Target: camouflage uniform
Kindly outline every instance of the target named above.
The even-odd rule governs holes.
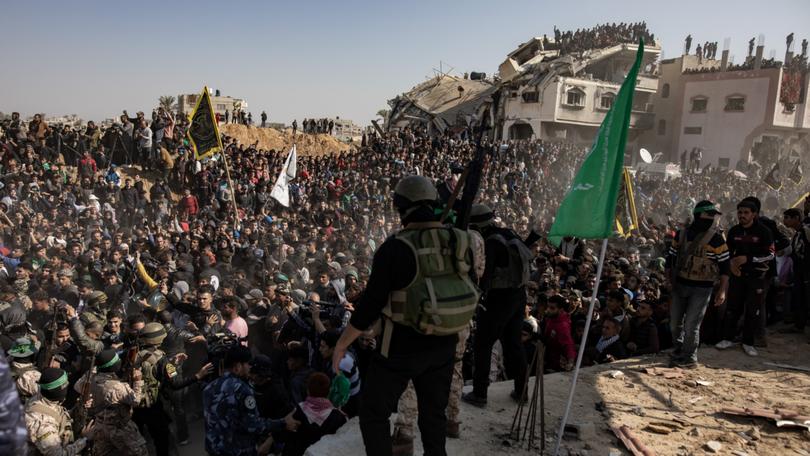
[[[462,361],[470,331],[469,327],[458,334],[458,342],[456,346],[455,361],[450,393],[446,412],[448,422],[459,422],[459,402],[464,384],[462,369]],[[397,416],[394,423],[394,434],[413,439],[413,424],[417,415],[417,401],[413,384],[409,381],[407,387],[401,396],[398,405]],[[473,255],[473,268],[476,276],[480,278],[484,274],[485,264],[485,243],[483,238],[477,231],[469,230]]]
[[[223,456],[247,456],[256,454],[256,445],[265,434],[284,429],[285,425],[284,420],[271,420],[259,416],[253,389],[248,382],[235,376],[230,371],[205,387],[203,395],[203,401],[205,424],[205,449],[210,455]]]
[[[41,375],[40,371],[36,369],[33,363],[22,363],[14,361],[11,364],[11,372],[12,376],[15,380],[16,387],[20,397],[20,400],[24,403],[31,397],[40,391],[38,383]]]
[[[64,407],[37,394],[26,403],[25,410],[26,425],[29,436],[29,455],[58,456],[72,456],[79,455],[86,446],[88,440],[82,437],[75,441],[71,423],[71,419]]]
[[[459,422],[459,402],[464,384],[462,372],[462,361],[465,350],[467,339],[469,335],[469,327],[458,334],[459,341],[456,346],[455,361],[450,393],[446,413],[448,422]],[[394,433],[407,438],[414,439],[413,424],[417,416],[417,401],[415,391],[412,382],[409,381],[407,387],[401,396],[398,405],[397,415],[394,424]]]
[[[10,373],[10,368],[2,351],[0,351],[0,454],[7,455],[16,455],[25,453],[27,436],[27,432],[24,417],[23,408],[21,404]]]
[[[90,392],[94,402],[89,414],[96,422],[93,440],[93,455],[98,456],[114,455],[121,456],[148,456],[148,451],[146,442],[131,417],[132,413],[132,407],[140,402],[144,383],[142,380],[134,382],[134,387],[119,380],[115,374],[110,372],[100,372],[93,377]],[[86,375],[78,380],[74,388],[79,393],[87,380]]]

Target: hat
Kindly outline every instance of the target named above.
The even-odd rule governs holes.
[[[328,267],[336,271],[340,271],[342,267],[341,264],[336,261],[333,261],[328,263]]]
[[[358,271],[354,268],[348,268],[346,272],[346,277],[351,276],[355,278],[357,280],[359,280],[359,275]]]
[[[483,204],[473,204],[470,214],[469,223],[472,225],[483,227],[490,225],[494,221],[495,215],[491,208]]]
[[[252,300],[260,300],[264,298],[263,292],[261,290],[257,289],[251,289],[247,294],[243,296],[244,299],[249,301]]]
[[[65,268],[66,269],[61,269],[57,274],[58,277],[65,277],[72,278],[73,276],[73,272],[71,269]]]
[[[8,355],[13,358],[25,358],[36,354],[39,350],[40,346],[39,342],[35,343],[28,337],[17,338],[8,352]]]
[[[115,349],[107,349],[100,352],[96,357],[96,365],[98,370],[103,372],[107,372],[115,370],[116,364],[120,364],[121,361]]]
[[[304,290],[298,289],[294,289],[290,294],[293,300],[297,305],[301,305],[302,303],[306,298],[306,293]]]
[[[100,291],[93,291],[88,298],[88,304],[92,306],[98,306],[107,302],[108,297],[104,292]]]
[[[693,210],[693,214],[697,215],[701,213],[706,213],[710,215],[717,215],[723,213],[716,209],[716,205],[712,202],[708,200],[702,200],[696,204]]]
[[[92,194],[87,198],[92,201],[93,200],[98,201],[99,199],[99,198]]]
[[[289,279],[288,276],[282,273],[278,273],[273,277],[274,282],[278,284],[282,284],[289,283]]]
[[[272,371],[272,360],[267,355],[259,354],[254,357],[250,363],[251,369],[250,368],[251,373],[264,376],[269,376]]]
[[[183,281],[179,281],[173,285],[172,292],[179,300],[188,292],[190,287],[187,282]]]
[[[68,380],[67,373],[63,370],[59,368],[47,368],[43,369],[38,383],[41,389],[46,391],[57,390],[68,384]]]

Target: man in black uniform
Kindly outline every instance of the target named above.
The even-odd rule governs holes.
[[[774,256],[774,245],[771,231],[759,221],[757,204],[749,200],[743,200],[736,206],[739,223],[729,230],[727,241],[730,255],[730,267],[731,275],[728,292],[727,305],[724,321],[723,340],[716,344],[717,349],[731,348],[737,332],[737,325],[740,315],[744,316],[742,344],[745,352],[750,356],[757,356],[758,352],[754,347],[755,335],[766,291],[769,265]]]
[[[153,322],[145,325],[138,335],[138,342],[140,346],[134,365],[141,368],[144,383],[144,387],[142,400],[133,411],[133,420],[138,426],[143,435],[147,429],[152,438],[158,456],[169,454],[175,443],[170,438],[169,426],[170,420],[164,401],[166,389],[177,390],[202,380],[213,371],[213,365],[209,363],[205,365],[195,374],[191,376],[184,376],[180,374],[175,364],[175,359],[171,359],[159,348],[166,337],[166,329],[159,323]]]
[[[525,313],[527,298],[525,286],[528,282],[529,264],[532,255],[528,247],[540,237],[533,231],[524,243],[511,229],[495,226],[494,221],[495,214],[488,206],[477,204],[472,207],[470,221],[471,227],[479,231],[485,240],[486,267],[480,284],[485,294],[482,305],[477,311],[474,347],[473,391],[462,396],[463,401],[479,407],[486,406],[492,350],[495,341],[500,340],[502,345],[506,372],[514,381],[513,399],[519,400],[523,394],[527,364],[526,354],[521,341],[521,329]]]
[[[367,455],[390,456],[392,452],[389,418],[408,383],[412,380],[417,397],[418,420],[425,456],[445,456],[446,422],[445,411],[449,396],[458,332],[467,327],[477,304],[478,292],[468,276],[473,266],[469,234],[465,231],[444,227],[438,221],[438,193],[430,180],[421,176],[408,176],[398,181],[394,193],[394,204],[400,214],[404,229],[384,242],[375,253],[371,274],[366,290],[333,352],[333,368],[337,372],[349,346],[367,329],[383,316],[382,339],[372,357],[364,383],[359,413],[361,430]]]

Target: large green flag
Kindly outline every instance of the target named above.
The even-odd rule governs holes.
[[[585,239],[604,239],[611,235],[614,228],[617,199],[622,172],[625,146],[637,76],[643,55],[644,43],[640,41],[635,61],[619,91],[612,106],[602,123],[592,148],[575,177],[569,190],[559,208],[549,234],[549,239],[558,246],[563,236],[573,236]]]

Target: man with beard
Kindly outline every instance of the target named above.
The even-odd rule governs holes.
[[[720,284],[714,300],[715,306],[721,306],[725,301],[729,278],[729,252],[722,232],[716,228],[715,219],[720,213],[711,201],[706,200],[698,202],[693,211],[694,221],[687,227],[678,232],[669,249],[667,260],[668,277],[673,281],[672,303],[670,310],[670,325],[675,349],[671,355],[670,365],[691,368],[697,367],[697,349],[699,345],[700,327],[712,294],[715,283],[719,280]]]
[[[729,300],[724,317],[723,340],[716,344],[717,349],[726,349],[736,345],[733,341],[737,335],[738,321],[743,315],[742,348],[748,356],[757,356],[758,352],[754,347],[757,326],[764,311],[762,306],[765,299],[770,264],[774,257],[774,242],[771,230],[759,220],[759,208],[756,203],[745,198],[737,206],[738,224],[731,228],[728,235],[728,245],[730,258],[729,269],[732,274],[728,286]]]

